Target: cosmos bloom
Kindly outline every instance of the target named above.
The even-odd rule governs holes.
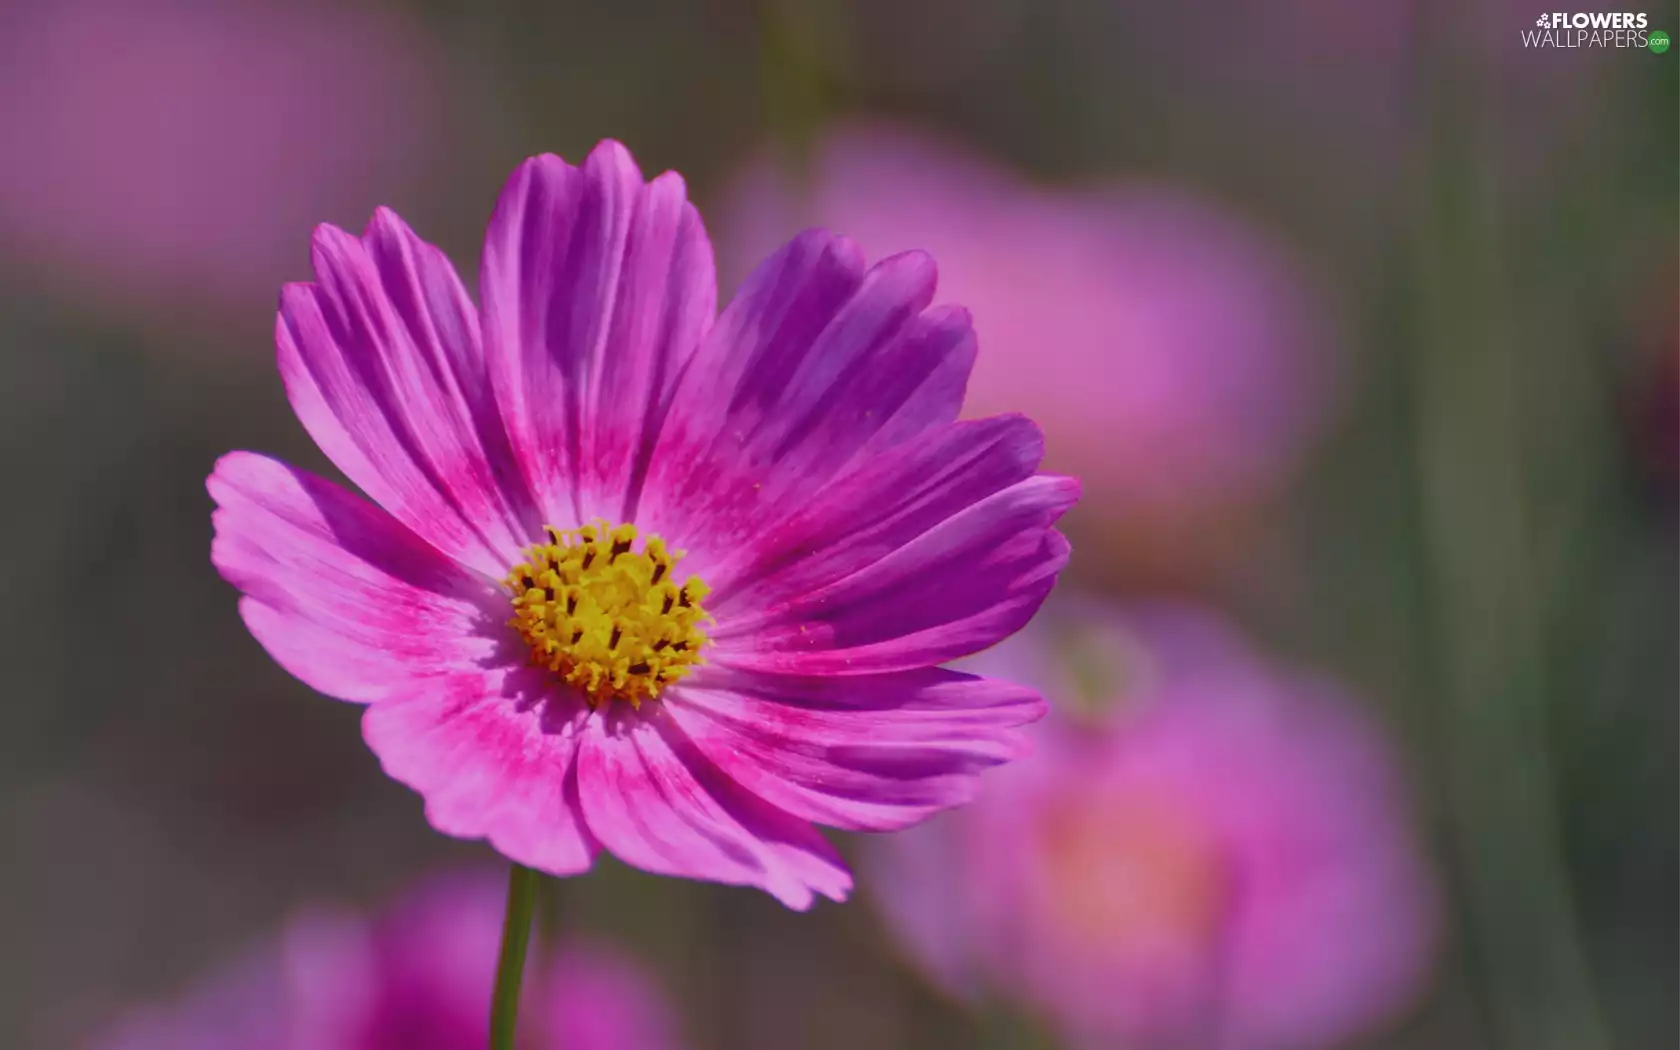
[[[943,295],[972,306],[985,353],[976,364],[966,407],[971,415],[1020,410],[1044,422],[1050,441],[1050,464],[1078,475],[1086,488],[1080,514],[1101,516],[1104,523],[1144,518],[1176,523],[1262,495],[1286,477],[1326,415],[1329,390],[1325,325],[1297,267],[1283,250],[1216,207],[1166,188],[1122,185],[1080,191],[1039,189],[961,149],[890,127],[856,125],[836,127],[816,144],[803,189],[790,172],[763,159],[740,172],[726,201],[720,228],[726,258],[750,259],[806,221],[848,230],[871,253],[924,245],[940,259]]]
[[[316,909],[298,914],[273,941],[260,944],[177,1002],[138,1010],[92,1044],[95,1050],[480,1050],[488,1044],[487,1020],[497,955],[503,879],[469,874],[433,878],[385,913],[370,918],[341,910]],[[526,978],[522,1047],[533,1050],[673,1050],[679,1046],[669,1011],[655,987],[628,959],[603,945],[577,942],[535,959]]]
[[[1389,1019],[1417,995],[1429,969],[1437,920],[1434,888],[1412,838],[1392,756],[1374,727],[1325,687],[1271,670],[1215,620],[1178,609],[1119,618],[1109,614],[1013,641],[982,657],[989,669],[1043,685],[1056,711],[1034,732],[1037,749],[972,806],[875,845],[871,882],[904,946],[935,980],[959,995],[997,994],[1044,1018],[1075,1048],[1293,1050],[1331,1045]]]
[[[362,238],[325,226],[314,237],[315,282],[285,288],[278,323],[279,366],[294,410],[322,450],[374,503],[272,459],[236,451],[213,471],[214,565],[241,591],[244,622],[277,661],[319,692],[366,705],[363,734],[389,774],[421,793],[432,826],[455,837],[484,837],[512,860],[561,876],[586,870],[600,848],[650,872],[762,887],[792,908],[848,894],[851,875],[813,823],[858,830],[896,830],[973,796],[978,771],[1013,757],[1043,701],[1031,690],[935,666],[986,647],[1023,626],[1049,591],[1069,549],[1052,524],[1077,497],[1073,480],[1036,473],[1043,449],[1037,426],[1020,416],[956,422],[976,343],[964,310],[930,309],[936,270],[925,253],[899,254],[869,267],[849,240],[815,229],[770,256],[715,321],[712,249],[676,174],[645,182],[624,147],[605,142],[577,169],[550,155],[529,160],[513,174],[490,222],[477,307],[443,256],[383,209]]]

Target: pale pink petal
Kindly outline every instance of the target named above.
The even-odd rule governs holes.
[[[499,575],[542,524],[515,468],[493,403],[480,349],[477,313],[443,253],[420,240],[388,209],[380,209],[361,240],[329,225],[318,228],[314,240],[315,283],[285,286],[276,329],[279,367],[295,412],[318,445],[350,479],[399,520],[449,556],[489,574]]]
[[[975,349],[969,318],[961,309],[927,310],[936,283],[933,261],[922,252],[897,255],[869,269],[851,242],[821,230],[799,236],[760,267],[718,321],[678,388],[657,450],[643,503],[645,521],[663,535],[706,535],[710,551],[697,553],[696,571],[703,571],[712,554],[729,551],[815,494],[847,465],[956,418]]]
[[[492,584],[450,561],[381,512],[321,480],[250,453],[234,453],[221,460],[209,484],[218,504],[213,562],[246,595],[240,606],[253,633],[282,665],[313,687],[346,699],[370,703],[363,730],[390,775],[423,794],[430,822],[447,835],[489,839],[503,854],[544,870],[565,874],[588,867],[596,847],[577,817],[572,759],[581,700],[563,691],[548,672],[527,666],[522,645],[505,625],[506,597]]]
[[[563,687],[548,670],[520,664],[517,639],[484,668],[436,679],[370,707],[364,715],[363,734],[388,775],[416,790],[425,800],[427,820],[439,831],[459,838],[487,839],[500,853],[517,862],[560,876],[588,870],[599,845],[581,819],[578,800],[577,751],[588,710],[581,698]]]
[[[938,427],[859,463],[778,520],[760,521],[754,533],[734,549],[714,556],[704,576],[715,592],[707,607],[720,622],[714,635],[722,637],[752,629],[781,605],[829,586],[888,555],[940,523],[1018,483],[1031,479],[1042,454],[1042,438],[1035,424],[1017,415]]]
[[[732,666],[776,674],[861,674],[906,669],[940,663],[984,649],[1023,626],[1049,591],[1068,554],[1068,544],[1051,526],[1077,497],[1078,485],[1070,479],[1030,473],[1041,451],[1036,427],[1016,416],[941,427],[859,466],[789,520],[765,531],[751,553],[753,564],[721,573],[715,607],[714,660]]]
[[[649,872],[762,888],[793,909],[805,910],[817,893],[843,901],[851,888],[851,877],[833,848],[812,826],[745,791],[697,750],[667,714],[656,706],[641,712],[605,712],[583,737],[578,758],[580,796],[590,829],[615,856]]]
[[[892,831],[918,822],[937,811],[973,799],[981,770],[1020,756],[1027,742],[1016,730],[1044,713],[1043,699],[1026,688],[934,668],[875,676],[796,678],[743,674],[712,668],[667,691],[663,699],[668,712],[700,751],[723,768],[743,787],[798,817],[849,830]]]
[[[579,169],[550,154],[533,158],[516,169],[501,196],[487,234],[481,278],[488,369],[512,444],[545,522],[567,527],[598,514],[619,522],[633,517],[639,490],[673,384],[714,316],[716,292],[711,246],[680,176],[669,172],[646,184],[626,148],[610,140],[597,147]]]
[[[364,703],[404,694],[430,678],[473,667],[496,647],[491,635],[503,599],[489,582],[452,562],[385,513],[321,478],[258,455],[236,451],[219,460],[207,486],[215,502],[212,560],[222,575],[245,595],[239,607],[255,638],[292,674],[327,695]]]

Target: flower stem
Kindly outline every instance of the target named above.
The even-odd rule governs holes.
[[[490,1023],[490,1050],[513,1050],[521,988],[536,895],[540,877],[538,873],[515,862],[511,867],[501,947],[494,990]]]
[[[1606,1050],[1611,1046],[1572,888],[1553,764],[1555,715],[1572,697],[1561,694],[1547,637],[1556,631],[1559,515],[1537,477],[1554,484],[1567,465],[1537,459],[1533,348],[1520,342],[1509,301],[1523,265],[1514,253],[1502,155],[1502,84],[1466,27],[1493,8],[1488,4],[1465,5],[1439,0],[1422,6],[1417,88],[1423,192],[1412,231],[1419,328],[1412,355],[1418,538],[1426,600],[1427,657],[1436,669],[1427,695],[1437,699],[1451,843],[1462,859],[1465,928],[1494,1041],[1531,1050]]]

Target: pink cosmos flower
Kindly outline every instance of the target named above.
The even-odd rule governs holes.
[[[935,666],[994,644],[1030,619],[1068,557],[1068,542],[1051,526],[1078,495],[1073,480],[1035,473],[1043,451],[1038,427],[1019,415],[956,422],[976,343],[964,310],[930,308],[936,273],[928,255],[906,252],[868,267],[852,242],[818,229],[802,234],[763,263],[715,321],[712,249],[675,173],[645,183],[625,148],[605,142],[577,169],[550,155],[529,160],[513,174],[490,222],[477,307],[443,256],[382,209],[361,238],[323,226],[313,242],[317,281],[284,289],[278,325],[279,366],[295,412],[322,450],[374,503],[278,461],[239,451],[222,458],[208,482],[217,505],[212,562],[244,595],[239,608],[251,632],[285,668],[322,693],[367,705],[363,734],[389,774],[424,795],[428,820],[446,835],[486,838],[509,858],[556,875],[585,871],[600,848],[650,872],[762,887],[793,908],[848,894],[851,875],[813,823],[858,830],[899,829],[973,796],[977,771],[1013,757],[1043,701],[1031,690]]]
[[[1325,686],[1272,671],[1215,620],[1187,611],[1157,610],[1123,619],[1108,616],[1012,642],[981,658],[986,667],[1044,685],[1057,714],[1036,728],[1034,755],[1006,772],[980,802],[876,846],[873,884],[902,943],[938,982],[962,996],[986,991],[1011,997],[1052,1024],[1075,1048],[1205,1047],[1214,1050],[1283,1050],[1332,1045],[1390,1018],[1414,999],[1428,973],[1437,922],[1433,884],[1415,848],[1392,756],[1375,728]],[[1118,690],[1124,705],[1080,721],[1060,704]]]
[[[958,148],[888,126],[850,125],[831,130],[814,148],[803,188],[789,171],[763,158],[740,173],[727,196],[721,228],[727,256],[748,261],[803,223],[819,222],[852,232],[871,253],[924,245],[940,259],[943,293],[974,308],[976,330],[986,346],[969,387],[968,412],[1023,411],[1043,421],[1050,436],[1051,462],[1079,476],[1087,489],[1081,512],[1113,520],[1177,522],[1262,495],[1286,477],[1328,413],[1331,389],[1326,323],[1289,253],[1215,207],[1167,188],[1123,185],[1077,191],[1040,189]]]
[[[500,928],[502,880],[473,874],[434,878],[386,912],[371,919],[340,910],[310,910],[295,917],[275,940],[259,945],[176,1003],[138,1010],[92,1044],[98,1050],[480,1050],[488,1044],[487,1025]],[[522,1047],[535,1050],[675,1050],[680,1046],[668,1009],[654,986],[629,960],[603,945],[570,942],[546,957],[535,957],[525,985]]]

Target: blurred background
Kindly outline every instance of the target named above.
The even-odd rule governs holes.
[[[206,473],[223,450],[253,448],[332,474],[291,416],[272,363],[277,286],[308,277],[308,232],[319,221],[359,230],[377,204],[391,205],[471,276],[499,184],[523,156],[553,150],[576,162],[603,136],[626,141],[647,173],[680,169],[709,224],[727,295],[753,262],[806,224],[831,225],[875,255],[926,246],[942,264],[941,298],[973,308],[981,344],[972,411],[1026,410],[1046,424],[1050,467],[1082,476],[1086,497],[1066,523],[1076,552],[1057,594],[1110,609],[1170,604],[1242,636],[1259,664],[1329,681],[1375,735],[1398,788],[1416,889],[1391,899],[1376,891],[1308,946],[1410,931],[1404,995],[1324,1033],[1262,1036],[1239,1050],[1299,1045],[1596,1050],[1677,1046],[1677,530],[1680,526],[1679,55],[1646,47],[1525,47],[1546,0],[1126,4],[1113,0],[654,0],[639,4],[230,0],[0,2],[0,446],[9,489],[0,558],[0,1047],[73,1048],[136,1003],[174,999],[312,901],[375,912],[426,872],[492,863],[487,849],[442,838],[360,742],[358,709],[316,696],[277,668],[240,625],[233,592],[210,568]],[[855,901],[794,915],[763,894],[645,876],[612,862],[553,889],[553,924],[619,945],[664,990],[686,1045],[699,1049],[1074,1046],[1066,1025],[994,972],[979,999],[942,980],[871,883],[870,842],[846,840],[863,869]],[[1668,0],[1647,25],[1680,31]]]

